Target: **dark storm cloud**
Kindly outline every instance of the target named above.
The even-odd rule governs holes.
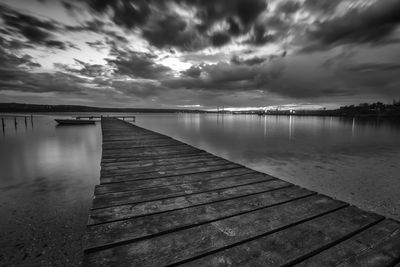
[[[206,27],[206,30],[210,26],[215,22],[219,20],[223,20],[230,17],[237,17],[244,26],[246,26],[254,22],[257,18],[267,7],[266,1],[262,0],[218,0],[214,1],[202,0],[176,0],[176,2],[185,4],[189,6],[193,6],[197,8],[197,15],[202,21],[202,25]]]
[[[98,41],[89,42],[89,41],[85,43],[89,46],[96,49],[97,50],[99,50],[106,47],[105,45],[102,41],[98,40]]]
[[[70,93],[81,95],[86,94],[87,90],[86,86],[89,81],[71,74],[63,72],[53,72],[49,73],[45,72],[32,72],[32,69],[38,70],[36,69],[42,66],[33,60],[33,58],[29,55],[18,56],[0,47],[0,63],[1,61],[0,70],[0,91],[5,91],[5,90],[22,92],[39,93],[53,92],[55,93],[72,94]]]
[[[363,72],[373,72],[392,71],[399,71],[400,69],[400,64],[386,63],[362,63],[364,64],[350,65],[345,67],[345,71],[362,73]]]
[[[306,0],[304,3],[304,7],[308,9],[313,12],[319,12],[327,14],[332,14],[340,3],[343,1],[341,0]]]
[[[4,79],[0,81],[0,90],[9,90],[23,92],[44,93],[48,92],[74,94],[83,94],[89,89],[83,85],[86,81],[74,76],[59,72],[53,73],[31,73],[26,71],[18,70],[13,71],[9,70],[9,74],[8,79]]]
[[[294,1],[285,1],[280,3],[279,4],[277,10],[278,13],[288,14],[292,14],[298,11],[301,7],[301,6],[300,2]],[[334,2],[334,0],[329,0],[332,2]]]
[[[258,57],[254,57],[246,59],[243,59],[237,56],[233,56],[231,59],[231,62],[238,65],[242,64],[251,65],[249,66],[261,64],[267,60],[267,58]]]
[[[130,81],[125,81],[115,80],[111,82],[111,84],[116,90],[128,96],[135,96],[141,98],[146,98],[153,97],[159,95],[163,91],[168,90],[167,88],[163,88],[157,83],[150,81],[146,82]]]
[[[53,33],[60,31],[60,26],[56,21],[43,20],[36,18],[36,17],[21,13],[17,11],[9,9],[8,7],[1,5],[0,6],[2,10],[1,15],[5,25],[8,30],[8,35],[15,37],[15,34],[19,34],[27,39],[30,43],[42,45],[51,48],[55,48],[65,50],[69,45],[63,42],[54,39]]]
[[[85,31],[98,32],[102,32],[106,23],[98,19],[92,19],[94,20],[90,20],[86,21],[79,26],[65,26],[66,30],[71,31]]]
[[[320,50],[327,49],[335,45],[346,44],[353,44],[370,43],[375,44],[395,41],[390,39],[392,34],[400,24],[400,1],[396,0],[386,0],[382,1],[378,1],[369,7],[362,9],[355,9],[351,10],[341,17],[335,17],[329,20],[315,24],[317,30],[309,31],[309,37],[311,41],[317,42],[308,47],[308,50]]]
[[[214,33],[211,37],[211,41],[213,46],[219,47],[225,45],[230,42],[230,36],[227,34],[223,32],[216,32],[218,33]]]
[[[202,70],[202,69],[201,65],[193,65],[188,69],[184,71],[181,72],[182,75],[187,76],[194,78],[196,78],[200,77]]]
[[[112,19],[116,25],[122,26],[128,29],[131,29],[137,26],[140,26],[146,23],[147,20],[151,13],[150,4],[147,0],[132,0],[120,1],[98,0],[88,0],[87,2],[90,7],[95,11],[101,13],[106,13],[112,10]]]
[[[240,33],[240,27],[239,23],[235,21],[232,17],[229,17],[227,20],[227,22],[229,26],[228,33],[234,36],[241,34]]]
[[[3,71],[8,69],[13,70],[14,70],[21,67],[24,68],[26,67],[31,68],[39,67],[42,66],[38,63],[34,61],[32,57],[28,55],[18,56],[8,52],[2,48],[0,46],[0,60],[1,64],[0,69]],[[5,76],[4,72],[2,72],[0,76],[0,77],[4,78]]]
[[[265,89],[265,86],[271,82],[271,79],[277,79],[280,75],[283,68],[279,69],[272,65],[258,64],[259,65],[237,64],[223,62],[216,64],[201,64],[194,66],[183,72],[181,77],[177,78],[166,78],[161,81],[164,86],[168,88],[209,91],[212,92],[250,91],[254,90]]]
[[[222,46],[227,44],[232,36],[236,36],[247,33],[259,16],[267,7],[266,0],[219,0],[215,1],[199,0],[178,0],[156,1],[133,0],[119,1],[90,0],[85,1],[96,14],[107,14],[115,24],[120,26],[128,30],[140,29],[142,36],[153,46],[162,49],[176,48],[183,51],[189,51],[202,49],[207,46],[207,43],[216,46]],[[183,8],[187,8],[195,11],[196,19],[199,21],[197,25],[188,25],[188,22],[169,7],[169,3],[175,3],[179,5]],[[228,22],[229,28],[226,32],[208,33],[212,26],[223,21]],[[69,4],[66,8],[71,8]]]
[[[0,47],[9,50],[17,50],[27,48],[31,48],[35,47],[31,44],[29,44],[26,42],[15,39],[11,39],[9,40],[4,38],[0,36]]]
[[[119,53],[115,59],[107,59],[109,64],[115,67],[114,73],[120,75],[126,75],[134,78],[155,79],[161,78],[169,73],[171,69],[163,65],[155,63],[155,56],[147,53],[142,53],[130,51],[114,51]]]
[[[9,90],[23,92],[32,92],[36,93],[53,92],[76,93],[81,93],[86,89],[82,84],[88,81],[72,75],[60,72],[50,73],[34,73],[30,72],[30,68],[41,67],[38,63],[34,62],[31,57],[27,55],[20,57],[14,55],[6,52],[2,49],[0,49],[0,60],[2,64],[0,67],[0,91]]]
[[[187,23],[181,18],[175,15],[168,15],[163,18],[157,19],[145,28],[142,33],[143,37],[152,45],[158,48],[171,47],[175,47],[179,48],[184,51],[189,50],[194,50],[202,46],[199,37],[195,31],[187,27]]]
[[[110,38],[115,41],[123,43],[128,43],[128,39],[114,31],[107,29],[106,30],[106,26],[111,26],[107,24],[107,23],[95,18],[96,19],[86,21],[82,23],[78,26],[65,26],[65,30],[67,31],[76,32],[91,32],[99,34],[103,34],[105,36]],[[85,42],[88,43],[90,42]]]
[[[268,33],[266,27],[263,25],[259,24],[254,26],[251,36],[245,43],[254,45],[259,46],[264,45],[264,44],[276,41],[278,39],[277,35]]]
[[[68,73],[73,74],[79,74],[84,76],[96,78],[95,77],[103,76],[110,70],[106,66],[98,64],[93,64],[87,63],[77,59],[73,59],[80,68],[73,68],[68,65],[59,63],[55,63],[54,66],[55,67]]]

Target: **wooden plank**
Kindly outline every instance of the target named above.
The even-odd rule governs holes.
[[[130,158],[139,157],[149,157],[157,155],[157,156],[162,155],[179,154],[182,152],[197,152],[201,150],[199,150],[189,147],[185,147],[171,149],[169,148],[147,149],[138,149],[134,152],[123,152],[115,153],[117,152],[109,153],[103,153],[102,160],[113,159],[125,158],[132,157]]]
[[[123,152],[124,153],[134,153],[138,151],[147,150],[169,149],[178,148],[188,147],[188,145],[168,142],[169,143],[163,143],[167,145],[161,146],[158,143],[157,146],[150,146],[132,147],[134,148],[126,147],[122,148],[119,146],[115,147],[103,148],[103,152],[106,155],[110,154],[111,155],[117,153]]]
[[[94,209],[112,206],[122,205],[167,198],[199,193],[203,192],[214,191],[220,189],[229,188],[249,184],[253,184],[275,179],[276,178],[257,173],[255,174],[249,174],[241,176],[235,176],[228,179],[205,180],[195,183],[191,183],[161,187],[142,189],[134,191],[127,191],[97,195],[93,202],[93,207]]]
[[[102,161],[101,166],[106,168],[111,167],[122,167],[126,166],[128,167],[134,165],[140,165],[150,164],[158,165],[167,164],[172,161],[172,162],[176,162],[189,160],[195,158],[209,158],[216,157],[205,152],[201,152],[203,153],[189,154],[179,155],[167,157],[159,158],[146,159],[142,159],[138,158],[131,161],[107,162],[103,162]]]
[[[126,162],[114,164],[103,165],[101,169],[102,170],[122,170],[138,168],[147,167],[151,167],[166,166],[181,163],[201,162],[213,160],[220,159],[220,158],[213,156],[205,154],[206,155],[195,156],[191,156],[183,158],[182,157],[178,158],[170,158],[158,160],[137,161],[133,162]]]
[[[115,166],[124,166],[126,163],[127,165],[136,164],[147,163],[152,162],[156,164],[159,162],[164,163],[170,160],[174,160],[177,161],[181,160],[185,160],[189,158],[200,157],[208,157],[213,156],[205,152],[198,152],[194,153],[185,153],[173,155],[167,156],[169,157],[161,156],[163,157],[141,158],[140,157],[134,158],[128,158],[124,160],[119,159],[118,161],[106,162],[101,161],[101,165],[102,167]]]
[[[130,204],[107,208],[97,209],[91,210],[88,225],[113,221],[118,220],[157,213],[199,205],[226,200],[276,189],[289,186],[289,183],[279,180],[272,180],[266,182],[257,184],[257,188],[253,184],[249,185],[244,185],[226,189],[221,189],[213,191],[182,196],[134,204]]]
[[[169,141],[167,142],[155,142],[141,143],[125,144],[121,145],[121,144],[109,146],[103,146],[103,151],[111,152],[111,151],[115,152],[126,151],[133,151],[136,149],[163,148],[179,146],[184,146],[186,145],[178,142],[173,142]]]
[[[312,196],[306,198],[252,212],[205,224],[139,241],[123,245],[113,247],[91,253],[86,253],[84,265],[154,266],[169,265],[196,257],[263,235],[273,232],[327,213],[346,206],[346,204],[321,196]]]
[[[190,207],[159,214],[155,214],[147,216],[121,221],[97,225],[89,227],[87,234],[86,249],[92,249],[107,246],[111,244],[125,243],[133,240],[156,235],[190,226],[191,227],[198,225],[249,212],[290,201],[314,194],[313,192],[295,187],[291,187],[278,190],[262,193],[200,206]]]
[[[191,174],[187,175],[181,175],[169,177],[164,177],[153,179],[130,181],[121,182],[119,183],[103,184],[95,186],[95,195],[107,194],[108,193],[130,191],[143,189],[148,188],[154,188],[159,187],[176,185],[185,184],[224,178],[229,178],[233,176],[237,176],[254,173],[254,171],[246,168],[238,168],[234,169],[224,170],[220,170],[209,172],[206,176],[202,173]]]
[[[138,161],[154,159],[156,160],[159,159],[165,159],[174,157],[174,158],[191,156],[200,155],[204,155],[208,153],[201,151],[193,151],[189,150],[191,151],[185,151],[170,153],[165,153],[160,155],[156,155],[150,156],[152,155],[146,156],[136,156],[134,157],[130,156],[118,158],[102,159],[102,164],[107,163],[125,162]]]
[[[222,266],[227,262],[232,266],[291,266],[303,257],[307,257],[324,248],[335,244],[350,235],[352,235],[361,229],[367,228],[379,222],[384,217],[374,214],[364,212],[354,207],[345,208],[283,230],[224,250],[185,263],[186,266],[211,266],[215,265]],[[330,265],[318,265],[321,266],[332,266]]]
[[[208,159],[208,160],[180,163],[172,163],[168,165],[158,166],[142,167],[128,168],[122,169],[104,170],[100,171],[103,178],[119,176],[124,176],[129,175],[133,173],[138,174],[157,172],[169,172],[173,170],[189,169],[198,167],[211,166],[221,165],[232,164],[231,162],[223,159],[216,159],[212,160]]]
[[[108,177],[101,178],[101,184],[108,183],[112,183],[124,181],[151,179],[160,178],[158,177],[174,176],[195,173],[202,173],[200,172],[206,173],[212,171],[221,170],[225,170],[238,168],[242,168],[242,166],[235,164],[220,164],[222,165],[213,166],[195,167],[197,168],[186,169],[174,170],[158,172],[153,173],[135,174],[124,175],[120,176]]]
[[[388,236],[387,239],[383,240],[375,246],[353,257],[347,259],[339,264],[338,266],[377,266],[375,267],[384,266],[392,266],[400,262],[400,229],[397,229]]]
[[[362,262],[356,262],[359,256],[365,253],[367,254],[373,252],[375,248],[384,242],[390,240],[395,233],[399,231],[400,227],[399,223],[389,219],[383,221],[350,238],[303,261],[298,264],[298,266],[370,266],[376,263],[382,264],[379,266],[389,266],[391,261],[390,258],[383,257],[374,253],[376,256],[369,262],[364,265],[361,265]]]

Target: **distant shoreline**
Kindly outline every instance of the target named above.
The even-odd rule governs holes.
[[[137,113],[151,114],[158,113],[188,113],[211,114],[257,115],[262,116],[309,116],[332,117],[346,117],[369,118],[400,118],[400,109],[396,106],[386,105],[386,109],[369,108],[374,106],[365,104],[357,106],[342,107],[338,109],[332,110],[260,110],[230,111],[225,110],[220,112],[215,111],[184,109],[169,109],[147,108],[105,108],[74,105],[41,105],[33,104],[11,103],[0,103],[0,113],[27,113],[31,114],[44,113],[46,114],[55,113]]]

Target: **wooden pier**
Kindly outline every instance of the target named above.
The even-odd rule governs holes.
[[[100,184],[95,187],[95,194],[84,241],[84,266],[168,266],[175,265],[198,266],[400,266],[400,226],[398,222],[299,187],[216,156],[158,133],[147,130],[117,119],[102,118],[103,145]]]
[[[99,115],[101,116],[95,115],[88,115],[86,116],[77,116],[74,118],[78,120],[83,119],[91,119],[89,120],[97,119],[101,120],[104,116],[104,118],[115,118],[125,120],[125,119],[129,120],[130,119],[131,121],[135,121],[136,117],[137,116],[131,115],[124,115],[120,116],[116,115]]]

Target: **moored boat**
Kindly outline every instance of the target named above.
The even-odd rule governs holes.
[[[56,122],[60,125],[82,125],[91,124],[95,124],[95,122],[94,120],[90,120],[74,119],[55,119]]]

